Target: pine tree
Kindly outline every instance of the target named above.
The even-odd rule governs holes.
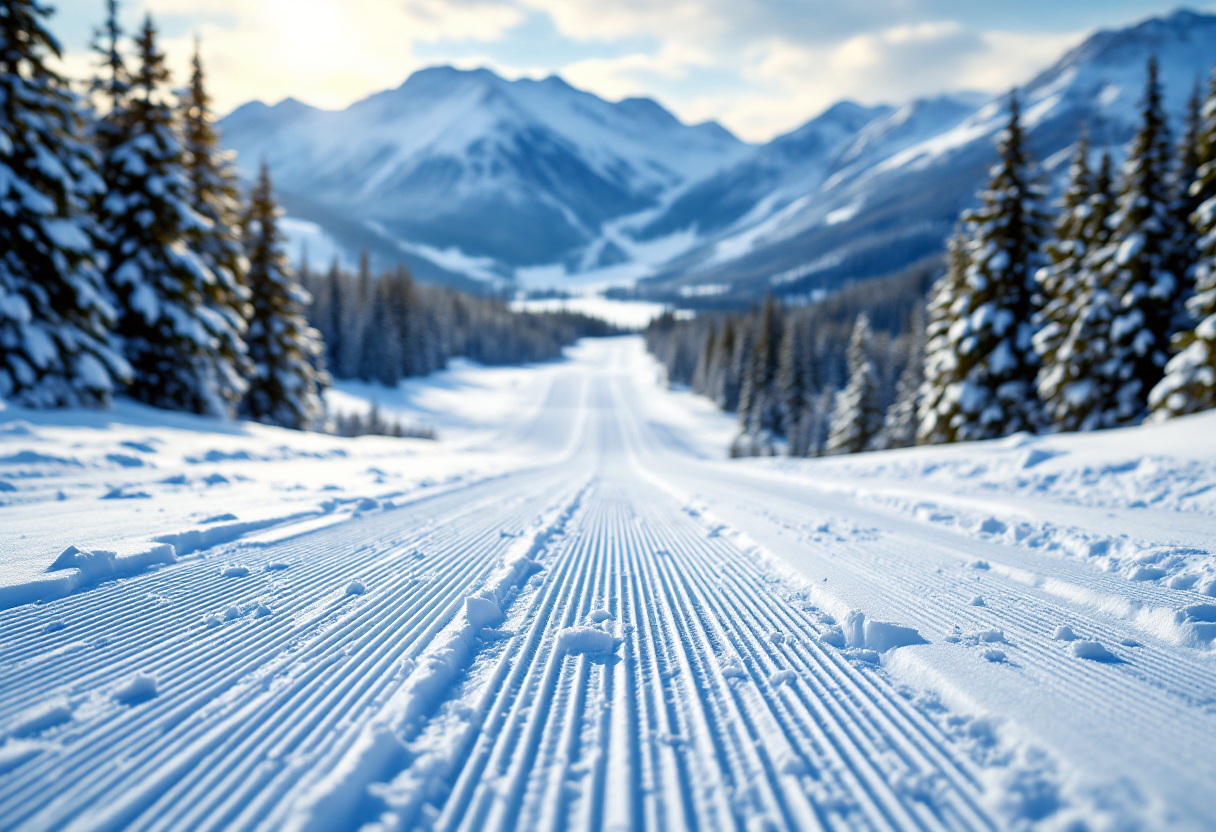
[[[118,331],[133,372],[129,393],[151,405],[224,417],[231,412],[233,368],[222,352],[232,333],[228,320],[205,305],[207,290],[217,281],[214,274],[187,244],[190,234],[207,223],[189,205],[190,195],[172,108],[163,96],[168,74],[156,45],[156,32],[149,17],[136,41],[141,66],[128,85],[116,41],[119,32],[113,18],[106,27],[112,40],[102,50],[113,78],[96,84],[113,97],[97,134],[102,153],[101,170],[107,189],[97,208],[106,236],[106,279],[119,303]]]
[[[967,272],[946,313],[949,323],[930,347],[935,363],[930,379],[939,388],[927,399],[935,413],[921,432],[931,442],[987,439],[1038,428],[1039,405],[1034,385],[1037,361],[1032,342],[1035,287],[1034,280],[1043,228],[1039,190],[1032,180],[1032,169],[1026,158],[1016,96],[1010,95],[1010,118],[997,143],[1002,161],[993,168],[990,187],[981,193],[983,205],[965,216],[969,233]],[[939,360],[943,354],[951,356],[948,362]]]
[[[1104,152],[1099,173],[1092,177],[1087,164],[1088,145],[1083,139],[1074,161],[1055,227],[1055,236],[1045,249],[1050,263],[1037,273],[1045,304],[1037,319],[1041,327],[1033,339],[1042,364],[1036,381],[1048,425],[1054,430],[1073,431],[1105,427],[1101,420],[1112,394],[1103,369],[1107,357],[1113,309],[1107,279],[1100,268],[1092,268],[1095,256],[1109,241],[1107,222],[1112,210],[1110,156]]]
[[[778,428],[778,412],[774,386],[780,336],[780,321],[776,308],[776,303],[771,295],[766,297],[762,307],[740,393],[739,413],[741,432],[755,436],[763,432],[771,433]]]
[[[871,332],[867,314],[861,313],[855,321],[848,351],[849,380],[847,385],[836,399],[826,451],[827,454],[849,454],[865,450],[881,427],[882,413],[879,397],[877,373],[872,353]]]
[[[694,393],[705,395],[709,395],[714,369],[713,365],[716,354],[716,342],[717,338],[715,325],[712,321],[708,327],[707,333],[698,356],[698,362],[692,378],[691,388]]]
[[[783,328],[775,377],[775,386],[780,432],[787,442],[787,453],[792,456],[805,456],[804,438],[800,436],[799,423],[805,408],[805,376],[802,362],[800,328],[792,318]]]
[[[303,313],[309,301],[307,294],[293,279],[283,247],[283,238],[277,224],[281,212],[275,201],[267,167],[263,163],[243,224],[245,252],[249,265],[247,275],[253,310],[246,340],[254,371],[243,407],[244,413],[252,419],[295,429],[310,429],[319,425],[324,413],[321,392],[329,382],[327,374],[317,366],[324,350],[319,333],[307,325]]]
[[[84,140],[80,104],[66,81],[46,65],[47,56],[60,57],[60,46],[43,24],[52,11],[35,0],[10,0],[0,6],[0,398],[33,407],[107,404],[116,380],[124,381],[130,370],[107,336],[116,312],[105,299],[103,279],[95,261],[95,241],[100,231],[88,213],[88,202],[101,188],[94,157]]]
[[[947,398],[953,391],[949,384],[956,374],[959,363],[950,333],[953,322],[953,310],[957,300],[964,291],[966,276],[970,263],[967,240],[961,228],[957,228],[947,243],[947,268],[931,287],[926,307],[925,362],[925,379],[922,385],[918,415],[917,444],[937,444],[952,441],[954,427],[947,421],[942,421],[942,414],[950,414],[951,403]]]
[[[1150,390],[1162,378],[1168,355],[1169,337],[1181,281],[1171,271],[1174,234],[1171,225],[1169,179],[1171,148],[1157,75],[1156,61],[1151,59],[1142,111],[1142,125],[1129,147],[1122,173],[1116,209],[1109,222],[1112,232],[1109,244],[1096,254],[1094,268],[1099,270],[1117,305],[1110,329],[1110,356],[1103,369],[1105,380],[1114,389],[1113,400],[1104,411],[1093,418],[1103,425],[1134,424],[1144,415]]]
[[[182,112],[184,163],[189,182],[190,207],[207,222],[188,229],[187,241],[216,279],[204,286],[205,305],[227,324],[217,331],[217,367],[222,375],[217,389],[233,411],[247,390],[246,378],[251,370],[243,337],[251,311],[248,288],[244,283],[245,262],[239,232],[239,190],[230,155],[221,151],[197,42],[193,56],[191,84],[182,97]]]
[[[733,371],[735,354],[737,349],[737,328],[733,317],[728,317],[723,326],[723,332],[717,346],[717,355],[714,361],[716,371],[711,396],[720,408],[727,412],[733,412],[737,406],[739,393],[739,385]]]
[[[913,312],[907,338],[907,353],[904,368],[896,384],[894,400],[886,412],[881,429],[874,442],[874,449],[891,449],[909,447],[915,445],[919,419],[919,405],[924,378],[926,325],[924,310],[919,305]]]
[[[1202,123],[1200,89],[1197,82],[1188,101],[1183,133],[1176,151],[1176,163],[1171,171],[1169,179],[1170,202],[1169,207],[1171,239],[1169,248],[1168,271],[1176,277],[1179,287],[1176,293],[1171,325],[1171,333],[1189,330],[1192,321],[1185,305],[1190,295],[1192,272],[1198,258],[1199,236],[1190,218],[1203,202],[1197,194],[1191,194],[1191,187],[1199,177],[1199,146]]]
[[[1174,341],[1179,351],[1168,363],[1166,377],[1151,390],[1149,402],[1153,410],[1153,418],[1159,420],[1216,408],[1216,70],[1214,70],[1202,111],[1196,146],[1196,177],[1188,193],[1199,205],[1189,218],[1197,236],[1197,258],[1193,271],[1195,292],[1187,302],[1187,309],[1195,324],[1193,328],[1182,332]]]

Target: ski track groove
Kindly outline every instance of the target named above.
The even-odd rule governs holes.
[[[74,718],[35,735],[41,750],[0,778],[0,816],[6,829],[282,829],[324,803],[329,775],[360,753],[361,742],[447,633],[468,625],[464,605],[529,538],[541,570],[503,591],[502,622],[471,636],[472,650],[408,720],[391,726],[401,748],[353,783],[362,791],[319,822],[338,832],[377,822],[380,829],[444,832],[687,830],[1000,830],[983,767],[877,668],[819,641],[829,626],[810,588],[818,563],[859,585],[881,586],[890,607],[916,609],[930,642],[996,627],[1006,633],[1009,673],[1032,675],[1051,697],[1182,738],[1178,754],[1202,755],[1210,719],[1195,704],[1209,702],[1216,672],[1147,637],[1123,665],[1082,661],[1049,635],[1060,622],[1113,647],[1135,624],[990,571],[971,582],[965,566],[979,551],[992,562],[1146,606],[1166,608],[1193,596],[1099,574],[1078,559],[1046,558],[1007,542],[936,536],[939,529],[857,497],[747,478],[702,483],[713,463],[690,469],[642,419],[635,389],[607,370],[599,381],[572,372],[549,385],[535,414],[495,436],[536,450],[545,461],[274,543],[222,545],[144,575],[100,585],[51,603],[0,612],[0,727],[46,699],[68,697]],[[603,609],[617,643],[609,653],[562,650],[557,635]],[[118,705],[109,693],[137,670],[156,674],[159,694],[140,704]],[[788,575],[746,540],[772,550],[793,545],[810,568],[804,580]],[[747,540],[675,494],[745,514]],[[818,534],[816,525],[848,517],[852,532]],[[210,628],[202,620],[234,605],[238,617]],[[225,562],[250,566],[247,578],[220,577]],[[346,594],[351,578],[365,583],[365,594]],[[988,606],[969,606],[972,582]],[[43,628],[53,620],[69,626],[48,637]],[[925,557],[957,565],[933,571]]]

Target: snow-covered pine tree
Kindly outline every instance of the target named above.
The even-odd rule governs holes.
[[[1036,381],[1044,407],[1046,427],[1058,431],[1093,430],[1109,426],[1116,386],[1109,379],[1111,325],[1117,315],[1118,297],[1111,292],[1111,272],[1102,268],[1104,249],[1111,237],[1108,221],[1114,209],[1110,153],[1104,152],[1098,174],[1093,178],[1089,198],[1070,212],[1070,222],[1062,214],[1059,223],[1068,225],[1071,255],[1040,271],[1047,301],[1039,319],[1043,326],[1034,338],[1043,363]]]
[[[690,385],[693,392],[702,395],[708,395],[711,385],[710,380],[713,375],[713,364],[715,353],[717,336],[715,324],[711,321],[708,326],[704,341],[698,355],[698,361]]]
[[[1044,249],[1048,262],[1036,275],[1041,294],[1042,309],[1035,318],[1039,326],[1033,340],[1041,362],[1036,384],[1044,409],[1046,426],[1061,432],[1102,427],[1094,421],[1109,393],[1097,366],[1103,361],[1109,339],[1109,296],[1101,272],[1086,268],[1091,258],[1108,242],[1107,220],[1112,210],[1110,158],[1105,152],[1099,173],[1094,177],[1088,166],[1089,142],[1083,133],[1072,162],[1069,183],[1061,199],[1052,237]]]
[[[141,64],[127,90],[117,43],[118,28],[112,18],[107,28],[112,40],[101,49],[116,82],[103,81],[97,86],[114,93],[97,134],[102,154],[101,171],[107,189],[97,208],[106,237],[106,279],[119,304],[118,332],[133,373],[128,391],[139,400],[157,406],[219,416],[230,415],[239,373],[223,350],[238,336],[229,321],[204,302],[217,277],[188,245],[190,236],[208,225],[190,206],[190,193],[172,107],[164,96],[168,73],[156,44],[156,31],[149,16],[136,42]]]
[[[1093,417],[1103,426],[1137,423],[1145,413],[1149,391],[1163,378],[1180,281],[1172,272],[1173,218],[1170,211],[1169,171],[1172,153],[1155,60],[1150,60],[1140,128],[1130,145],[1122,171],[1116,210],[1109,220],[1112,235],[1109,244],[1096,254],[1093,268],[1099,269],[1118,305],[1110,329],[1109,357],[1102,372],[1115,393],[1106,411]]]
[[[980,194],[984,204],[964,216],[970,236],[968,247],[969,264],[962,284],[948,308],[949,326],[935,336],[929,350],[935,354],[933,372],[929,377],[939,391],[925,399],[936,415],[925,421],[922,433],[928,442],[988,439],[1039,427],[1040,407],[1034,384],[1038,361],[1032,343],[1035,288],[1034,281],[1045,222],[1039,205],[1041,195],[1025,153],[1016,94],[1010,94],[1008,126],[998,135],[1000,162],[993,167],[991,185]]]
[[[868,317],[865,313],[860,313],[855,320],[848,350],[849,379],[847,385],[836,399],[826,450],[828,455],[857,453],[866,449],[880,428],[883,416],[879,396],[877,372],[872,353],[871,334]]]
[[[320,393],[329,382],[328,375],[317,366],[325,350],[319,333],[307,324],[303,312],[309,301],[307,294],[294,280],[283,247],[283,238],[277,224],[281,212],[275,200],[268,169],[263,162],[243,223],[245,254],[249,264],[247,278],[253,311],[246,339],[254,370],[242,410],[251,419],[295,429],[312,429],[322,421],[324,409]]]
[[[1193,329],[1180,333],[1174,342],[1179,351],[1168,363],[1165,378],[1152,389],[1149,399],[1155,421],[1216,408],[1216,70],[1214,70],[1201,113],[1201,124],[1197,140],[1197,176],[1190,188],[1190,194],[1199,204],[1190,218],[1197,235],[1197,258],[1192,273],[1194,277],[1194,293],[1187,302],[1187,309],[1195,324]]]
[[[742,382],[738,412],[740,427],[740,435],[736,442],[737,455],[757,455],[771,453],[773,436],[779,428],[779,410],[774,381],[776,374],[781,321],[777,311],[775,301],[770,294],[764,300]]]
[[[874,449],[890,449],[908,447],[915,445],[919,419],[919,405],[924,380],[926,325],[924,308],[918,305],[913,312],[907,337],[907,353],[904,368],[896,384],[894,400],[886,412],[882,427],[873,443]]]
[[[1191,194],[1191,187],[1199,177],[1199,143],[1202,124],[1200,88],[1197,81],[1188,102],[1183,132],[1178,145],[1169,181],[1170,201],[1169,205],[1171,238],[1168,270],[1178,279],[1179,287],[1175,297],[1171,333],[1176,334],[1189,329],[1193,323],[1186,305],[1193,289],[1192,272],[1198,258],[1199,236],[1190,218],[1203,202],[1197,194]]]
[[[965,281],[970,262],[967,239],[960,226],[947,241],[947,268],[931,287],[926,306],[925,356],[924,373],[917,419],[917,444],[937,444],[951,441],[953,434],[950,423],[941,419],[943,414],[949,415],[951,408],[946,396],[958,390],[950,386],[959,364],[955,345],[949,335],[954,322],[954,309],[956,302],[965,289]]]
[[[801,325],[792,315],[783,327],[774,382],[779,421],[779,431],[786,439],[788,456],[805,456],[805,439],[800,430],[800,420],[805,409],[805,373],[802,360]]]
[[[216,278],[204,288],[206,305],[226,321],[227,327],[218,333],[218,351],[223,360],[218,366],[231,375],[220,383],[221,393],[234,410],[248,388],[245,379],[251,370],[243,337],[251,311],[248,288],[244,282],[245,264],[239,230],[240,196],[231,154],[221,150],[197,41],[195,42],[190,86],[181,95],[184,162],[190,185],[190,206],[207,221],[207,225],[197,225],[188,232],[188,242]]]
[[[102,189],[91,150],[82,137],[83,125],[79,102],[66,81],[46,65],[47,56],[59,57],[60,47],[43,23],[52,11],[37,0],[8,0],[0,6],[0,398],[31,407],[86,405],[106,405],[116,381],[125,381],[130,369],[108,340],[115,313],[105,298],[104,282],[95,260],[95,240],[100,232],[88,211],[90,199]]]
[[[731,412],[738,404],[739,386],[733,372],[734,358],[737,347],[737,329],[733,315],[724,322],[722,335],[718,342],[716,350],[717,354],[714,360],[715,375],[712,381],[711,397],[723,411]]]

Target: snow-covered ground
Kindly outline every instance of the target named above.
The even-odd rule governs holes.
[[[438,428],[440,440],[342,439],[197,419],[124,404],[105,414],[0,410],[0,827],[7,829],[1018,829],[1211,829],[1216,827],[1216,414],[1099,435],[1030,438],[813,461],[723,459],[734,421],[687,394],[667,391],[638,338],[582,342],[567,361],[518,370],[463,365],[392,391],[344,384],[330,403],[349,410],[375,399],[386,414]]]

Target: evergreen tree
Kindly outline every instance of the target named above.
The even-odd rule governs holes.
[[[184,163],[189,182],[190,207],[207,222],[188,228],[187,241],[216,279],[203,287],[206,306],[222,319],[226,325],[216,332],[219,371],[225,376],[219,380],[218,390],[233,411],[247,390],[246,378],[251,370],[243,337],[251,311],[248,288],[244,283],[245,262],[239,232],[239,192],[230,154],[221,151],[197,42],[193,57],[191,82],[181,98]]]
[[[805,409],[805,377],[802,360],[800,328],[792,319],[783,327],[775,378],[776,397],[781,435],[786,438],[788,445],[788,454],[792,456],[805,456],[805,440],[800,434],[799,423]]]
[[[741,433],[756,437],[764,435],[770,436],[779,429],[779,409],[774,382],[776,374],[781,323],[774,300],[770,294],[764,300],[740,394],[739,411]]]
[[[1034,279],[1043,232],[1039,190],[1032,181],[1031,167],[1026,158],[1016,96],[1011,94],[1009,122],[999,138],[1000,163],[993,168],[991,185],[981,193],[983,205],[965,216],[970,235],[967,272],[946,313],[950,324],[936,336],[945,341],[931,346],[931,351],[950,355],[950,362],[936,362],[932,380],[940,389],[927,399],[935,414],[925,427],[933,441],[979,440],[1037,428],[1039,421],[1039,404],[1034,385],[1037,361],[1032,342],[1035,288]]]
[[[1122,173],[1116,209],[1109,222],[1112,232],[1110,243],[1095,255],[1095,267],[1118,305],[1110,327],[1109,358],[1103,369],[1104,381],[1114,390],[1113,399],[1104,411],[1092,418],[1102,425],[1133,424],[1144,415],[1149,392],[1162,377],[1168,356],[1169,337],[1180,285],[1178,276],[1172,273],[1174,236],[1170,206],[1169,173],[1172,152],[1157,76],[1156,60],[1150,60],[1142,114],[1142,125],[1129,147]]]
[[[872,353],[871,332],[867,314],[861,313],[855,321],[848,351],[849,380],[847,385],[836,399],[826,451],[829,454],[841,454],[856,453],[866,449],[881,427],[882,413],[879,397],[877,373]]]
[[[717,371],[713,385],[712,396],[720,408],[731,413],[737,408],[740,390],[740,380],[736,372],[738,366],[737,355],[741,352],[743,340],[740,335],[740,327],[737,319],[733,316],[726,318],[717,346],[717,356],[714,362]]]
[[[106,236],[106,279],[119,303],[118,331],[133,372],[129,393],[151,405],[219,416],[230,414],[234,379],[240,377],[223,352],[233,335],[229,322],[204,303],[208,292],[218,278],[187,244],[190,235],[208,223],[189,206],[190,194],[172,108],[163,96],[168,74],[156,45],[156,32],[149,17],[136,41],[141,66],[128,85],[116,41],[118,33],[111,4],[110,41],[102,51],[113,78],[98,83],[107,94],[114,94],[97,135],[102,151],[101,170],[107,189],[97,208]]]
[[[1104,153],[1097,177],[1091,176],[1086,163],[1087,143],[1083,142],[1075,158],[1056,224],[1054,240],[1046,248],[1049,264],[1039,271],[1038,277],[1044,297],[1044,307],[1038,318],[1041,327],[1033,339],[1042,363],[1036,382],[1048,424],[1055,430],[1069,431],[1094,429],[1105,426],[1101,420],[1112,394],[1103,369],[1107,359],[1114,299],[1109,290],[1108,279],[1101,269],[1092,267],[1095,256],[1109,241],[1107,222],[1113,209],[1110,156]]]
[[[105,299],[103,279],[95,260],[95,240],[100,232],[88,212],[88,201],[102,189],[92,153],[83,140],[79,103],[65,80],[46,65],[47,56],[60,57],[59,45],[43,24],[52,11],[37,0],[7,0],[0,8],[0,398],[35,407],[107,404],[115,381],[125,381],[130,369],[110,344],[107,333],[116,313]]]
[[[402,376],[401,361],[403,349],[399,320],[393,315],[388,303],[388,280],[381,280],[377,285],[368,320],[363,332],[363,342],[360,354],[359,378],[364,381],[377,381],[388,387],[394,387]]]
[[[949,385],[956,374],[959,363],[950,331],[953,324],[953,311],[956,301],[965,289],[965,282],[970,263],[967,240],[960,227],[947,242],[947,269],[932,285],[926,307],[926,336],[925,379],[922,386],[918,416],[917,444],[937,444],[952,441],[954,430],[948,420],[952,404],[947,397],[958,390]]]
[[[716,356],[716,342],[717,338],[715,325],[711,322],[705,339],[698,355],[698,362],[690,385],[693,392],[707,396],[712,388],[712,380],[714,373],[714,360]]]
[[[1189,190],[1191,196],[1198,204],[1190,219],[1197,236],[1197,261],[1193,269],[1194,293],[1187,302],[1187,308],[1195,324],[1193,329],[1183,331],[1174,342],[1179,351],[1170,361],[1164,379],[1152,389],[1149,401],[1155,419],[1164,419],[1216,408],[1216,72],[1214,70],[1201,114],[1202,119],[1196,143],[1196,177]]]
[[[1190,329],[1192,321],[1186,307],[1192,285],[1190,279],[1198,257],[1199,237],[1191,218],[1202,202],[1197,193],[1193,194],[1191,187],[1199,177],[1199,147],[1202,122],[1200,88],[1197,82],[1188,101],[1183,133],[1176,151],[1176,161],[1169,178],[1170,203],[1169,207],[1171,239],[1169,249],[1168,270],[1178,281],[1179,287],[1176,293],[1171,326],[1171,334]]]
[[[918,426],[920,397],[924,379],[926,324],[923,307],[917,306],[913,313],[907,339],[908,346],[904,368],[896,384],[894,400],[886,412],[882,427],[874,443],[875,449],[890,449],[908,447],[915,445]]]
[[[277,224],[281,211],[275,202],[268,170],[263,163],[243,224],[245,252],[249,265],[247,279],[251,294],[253,312],[247,335],[247,343],[254,370],[243,408],[244,413],[252,419],[295,429],[308,429],[318,426],[323,417],[322,389],[330,383],[327,374],[317,367],[324,349],[318,332],[307,325],[303,313],[310,299],[293,278],[283,247],[283,238]]]

